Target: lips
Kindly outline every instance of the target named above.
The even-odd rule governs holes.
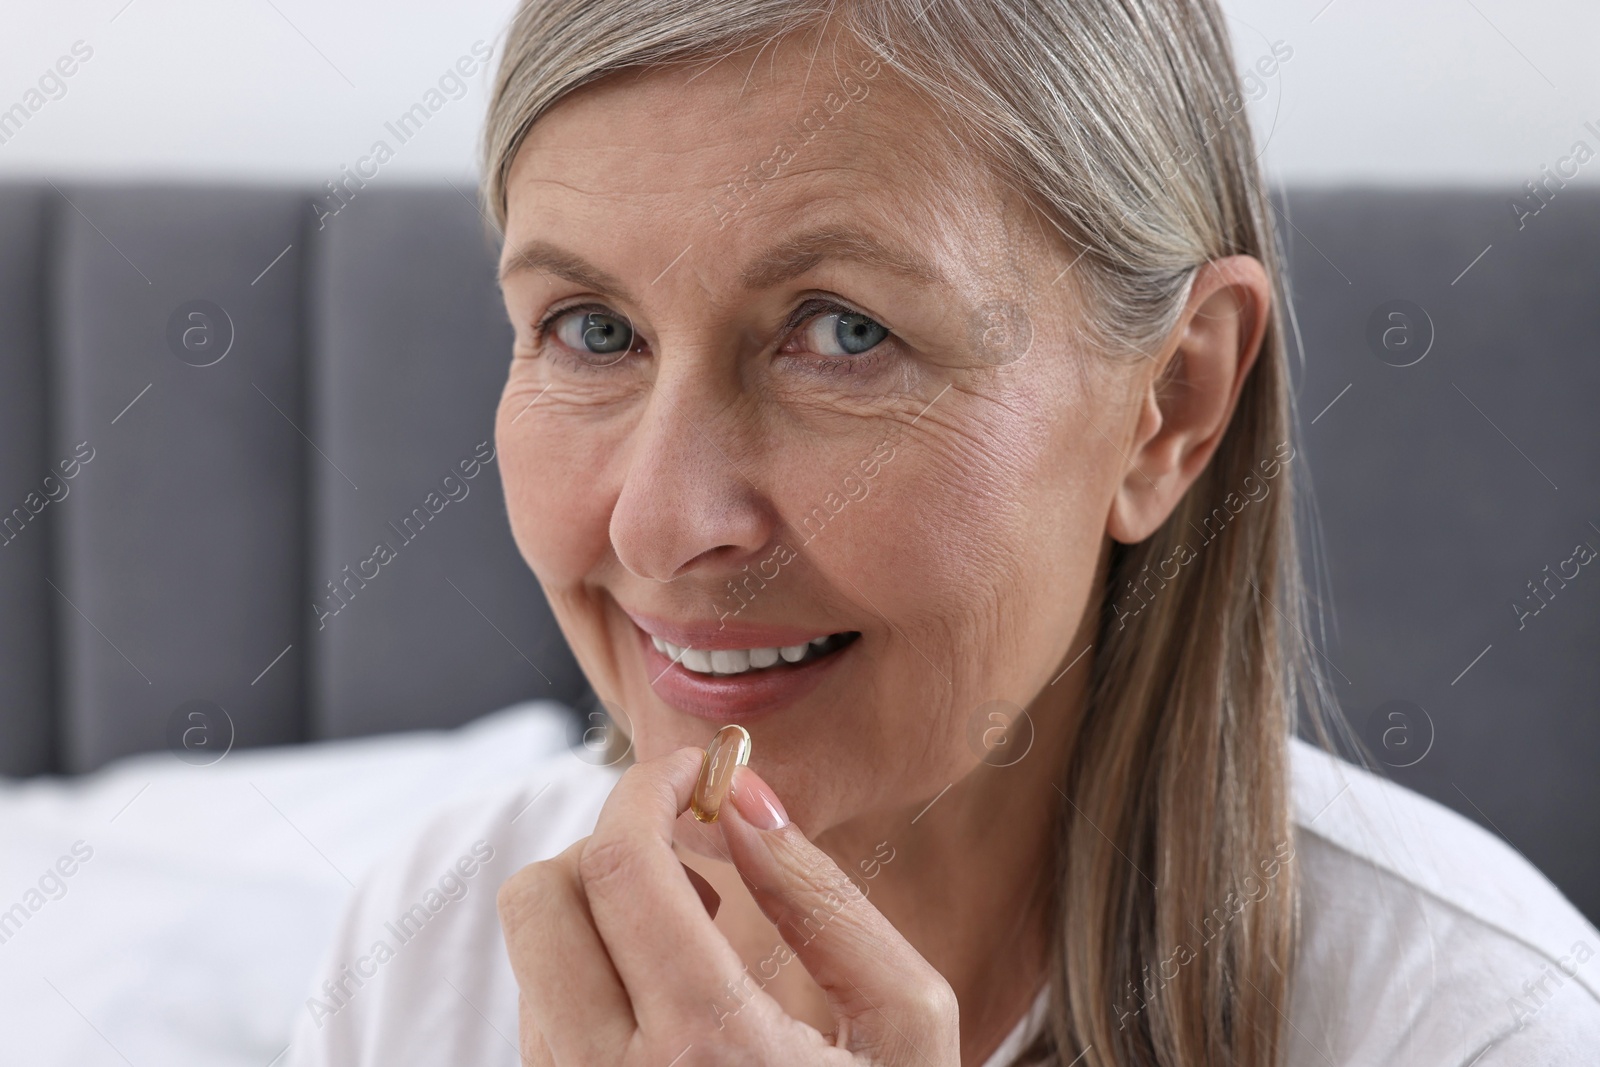
[[[716,722],[749,722],[797,703],[852,660],[861,635],[853,630],[830,633],[758,624],[721,625],[715,622],[682,622],[627,612],[635,627],[649,683],[660,698],[675,709]]]

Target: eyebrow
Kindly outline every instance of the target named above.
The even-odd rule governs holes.
[[[581,258],[551,243],[539,240],[532,240],[523,245],[509,258],[499,274],[500,283],[519,273],[538,271],[548,272],[587,289],[612,293],[627,298],[626,286],[613,275],[588,263]]]
[[[882,269],[926,285],[948,285],[945,275],[927,260],[884,243],[866,231],[847,226],[828,226],[801,232],[767,251],[740,272],[738,281],[748,292],[769,288],[803,274],[825,261],[839,260]],[[508,259],[499,276],[502,283],[514,274],[530,271],[545,271],[588,289],[609,293],[632,300],[620,279],[556,245],[540,240],[532,240],[523,245]]]
[[[939,270],[923,258],[883,243],[869,233],[849,226],[830,226],[807,231],[789,239],[764,254],[741,272],[740,280],[748,291],[768,288],[805,273],[820,263],[829,260],[842,260],[883,269],[927,285],[945,284],[945,278]]]

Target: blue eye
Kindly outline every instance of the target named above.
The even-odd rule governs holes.
[[[635,334],[627,322],[615,316],[600,312],[575,309],[557,313],[553,324],[556,337],[566,346],[580,353],[620,358],[632,349]]]
[[[861,355],[881,343],[890,334],[888,329],[865,315],[854,312],[838,311],[818,315],[807,324],[803,332],[807,343],[817,354],[836,358]]]

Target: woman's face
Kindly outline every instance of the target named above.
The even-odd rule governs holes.
[[[999,700],[1039,718],[1068,712],[1052,680],[1083,647],[1111,506],[1126,466],[1119,449],[1137,416],[1134,373],[1086,352],[1068,267],[1072,259],[870,52],[812,38],[698,67],[611,76],[568,97],[538,121],[511,168],[502,279],[516,347],[496,424],[513,533],[598,694],[624,711],[640,759],[707,740],[720,723],[742,722],[754,736],[754,765],[813,834],[857,815],[921,802],[976,767]]]

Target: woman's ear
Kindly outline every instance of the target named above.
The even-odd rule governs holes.
[[[1272,286],[1260,261],[1251,256],[1231,256],[1198,267],[1187,303],[1159,358],[1151,360],[1139,384],[1136,425],[1125,453],[1129,461],[1108,516],[1107,535],[1120,542],[1134,544],[1150,536],[1168,517],[1214,453],[1232,417],[1241,388],[1258,355],[1272,306]]]

